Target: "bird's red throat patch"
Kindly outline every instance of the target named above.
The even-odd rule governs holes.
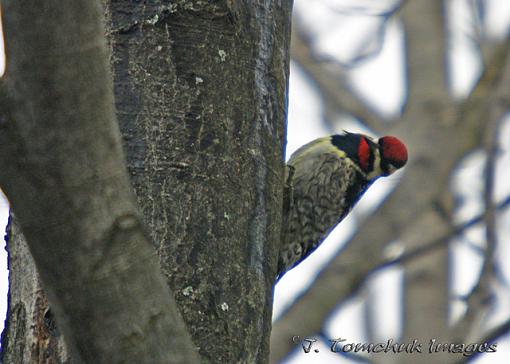
[[[358,147],[358,153],[359,163],[363,171],[368,172],[370,156],[370,147],[365,137],[361,137]]]

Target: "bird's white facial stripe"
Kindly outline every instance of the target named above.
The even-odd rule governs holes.
[[[370,180],[377,177],[381,176],[381,175],[383,172],[380,165],[381,163],[381,159],[380,154],[378,149],[376,149],[374,153],[374,160],[373,169],[367,176],[368,179]]]

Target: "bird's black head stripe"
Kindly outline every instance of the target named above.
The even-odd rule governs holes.
[[[359,163],[358,152],[358,148],[361,137],[359,134],[349,133],[339,135],[339,134],[331,136],[331,143],[340,150],[346,153],[347,157],[348,157],[355,161]]]

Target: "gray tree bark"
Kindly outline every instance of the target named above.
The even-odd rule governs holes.
[[[3,362],[68,362],[62,341],[65,336],[73,362],[198,362],[188,337],[189,332],[203,362],[266,362],[269,354],[272,296],[280,229],[291,1],[221,2],[154,2],[150,5],[121,1],[105,3],[117,115],[125,143],[129,173],[149,235],[145,235],[131,196],[115,124],[102,34],[96,3],[61,4],[53,1],[38,7],[20,2],[3,1],[8,61],[0,132],[2,183],[36,262],[52,310],[35,305],[44,298],[28,254],[19,240],[22,234],[14,227],[9,241],[11,277],[8,323],[2,339]],[[166,282],[165,288],[151,240],[154,244]],[[173,301],[184,319],[186,331],[182,325]],[[41,331],[30,329],[40,322]],[[16,288],[31,283],[25,291]],[[35,23],[30,29],[20,27]]]
[[[283,174],[283,149],[285,137],[286,96],[291,2],[257,1],[252,2],[180,3],[167,7],[156,1],[153,5],[135,6],[129,1],[110,2],[108,12],[111,23],[110,34],[118,115],[126,144],[130,174],[165,273],[195,343],[205,362],[267,362],[271,324],[272,291],[279,238]]]
[[[2,88],[2,103],[4,120],[1,133],[0,184],[8,197],[28,243],[54,314],[75,362],[118,363],[130,361],[164,363],[171,361],[194,362],[192,346],[169,290],[159,269],[155,255],[136,208],[126,168],[113,106],[113,91],[108,69],[108,57],[101,20],[102,10],[97,2],[81,1],[70,3],[49,1],[37,6],[24,1],[4,1],[2,5],[7,57],[7,71]],[[32,326],[32,317],[27,317],[28,327]],[[20,362],[30,361],[23,357]]]
[[[20,228],[14,219],[10,217],[6,233],[9,262],[9,295],[8,299],[9,305],[9,313],[5,328],[2,334],[2,363],[70,363],[70,358],[66,349],[64,341],[60,331],[56,326],[54,317],[43,289],[33,260]]]

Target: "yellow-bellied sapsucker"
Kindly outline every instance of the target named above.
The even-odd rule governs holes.
[[[287,170],[280,255],[278,263],[278,278],[298,264],[317,248],[339,222],[343,220],[370,185],[380,176],[388,176],[407,163],[407,149],[401,141],[391,136],[380,137],[377,141],[363,134],[345,132],[342,134],[319,138],[303,146],[293,153],[287,164]]]

